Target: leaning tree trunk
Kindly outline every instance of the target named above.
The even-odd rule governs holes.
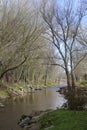
[[[22,62],[15,66],[7,69],[3,71],[0,75],[0,81],[4,76],[5,74],[9,72],[18,68],[26,62],[27,58],[26,56],[25,58]]]

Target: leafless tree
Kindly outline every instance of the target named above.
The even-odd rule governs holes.
[[[59,1],[52,2],[51,0],[49,1],[43,0],[42,3],[42,5],[40,11],[43,18],[47,26],[47,30],[46,32],[48,35],[49,36],[45,38],[47,38],[51,41],[49,42],[52,43],[54,45],[55,49],[57,52],[60,62],[52,63],[55,65],[61,66],[65,71],[67,79],[68,90],[70,90],[74,88],[75,86],[74,71],[77,66],[80,62],[80,60],[84,59],[85,56],[82,57],[84,58],[79,59],[79,60],[75,65],[74,62],[74,54],[76,50],[76,47],[79,47],[80,43],[78,41],[77,43],[77,38],[80,26],[81,26],[84,15],[85,17],[85,13],[86,9],[80,4],[74,2],[76,1],[69,1],[71,0],[64,1],[61,5]]]

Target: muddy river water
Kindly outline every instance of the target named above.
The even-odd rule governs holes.
[[[32,93],[28,93],[27,96],[13,99],[9,99],[3,102],[5,106],[4,108],[0,108],[0,130],[21,130],[23,129],[19,127],[18,124],[17,124],[21,116],[22,115],[24,114],[27,115],[31,114],[34,110],[35,111],[50,109],[56,109],[58,107],[60,108],[66,100],[65,100],[63,95],[62,95],[55,91],[58,90],[58,87],[49,87],[51,88],[44,89],[40,91],[41,90],[36,91]]]

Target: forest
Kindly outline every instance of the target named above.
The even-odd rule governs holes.
[[[5,0],[0,2],[0,78],[1,82],[13,83],[24,82],[31,85],[44,85],[59,84],[62,80],[66,81],[68,86],[71,87],[70,89],[75,86],[75,82],[82,80],[87,79],[87,69],[86,65],[87,59],[86,57],[87,53],[87,35],[86,31],[87,19],[87,7],[86,9],[87,1],[82,1],[79,3],[67,1],[65,6],[55,1],[46,1],[42,0],[38,2],[39,1],[34,1],[28,0],[24,1],[18,0],[19,1],[9,0]]]
[[[87,128],[87,0],[60,0],[62,1],[54,0],[0,0],[0,130],[24,130],[21,128],[32,130],[86,130]]]

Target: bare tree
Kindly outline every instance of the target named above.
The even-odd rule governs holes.
[[[57,51],[57,52],[60,62],[53,63],[55,66],[55,64],[62,67],[65,71],[67,79],[68,90],[70,90],[74,88],[75,86],[74,71],[76,67],[80,62],[81,59],[80,58],[77,64],[74,64],[73,60],[74,58],[74,53],[76,48],[76,44],[78,47],[80,44],[81,43],[77,42],[77,36],[79,31],[80,25],[81,27],[82,20],[85,15],[85,7],[84,9],[80,3],[79,5],[73,1],[66,0],[68,1],[63,2],[63,4],[61,4],[56,1],[54,3],[51,1],[42,1],[41,12],[43,18],[47,26],[47,30],[46,32],[48,35],[47,39],[48,38],[54,46],[55,47],[55,51]],[[52,2],[52,5],[51,3]]]

